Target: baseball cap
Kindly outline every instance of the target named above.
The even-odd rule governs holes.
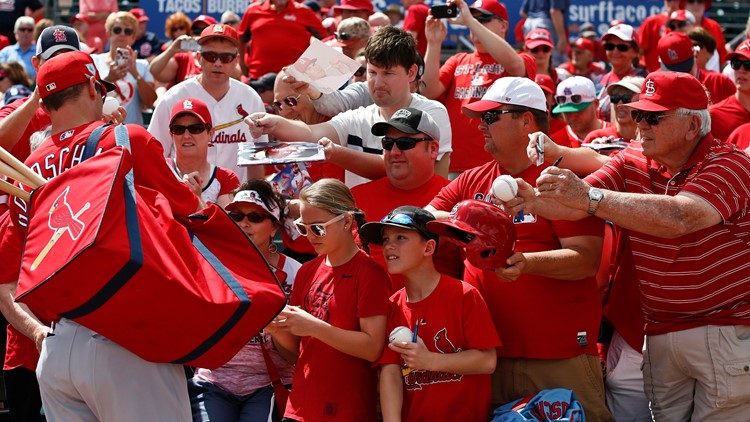
[[[172,107],[170,121],[170,126],[177,117],[182,114],[191,114],[198,118],[201,122],[201,123],[212,126],[212,118],[209,110],[206,104],[200,100],[195,98],[187,98],[178,102]]]
[[[387,122],[379,122],[374,124],[371,129],[372,134],[376,136],[385,136],[387,132],[388,127],[392,127],[402,132],[409,134],[415,134],[422,133],[436,141],[440,141],[440,131],[437,125],[428,113],[425,113],[418,109],[412,108],[403,108],[395,112]]]
[[[317,13],[320,13],[321,9],[321,5],[315,0],[308,0],[303,2],[303,6],[304,5],[313,11]]]
[[[197,40],[198,44],[202,44],[208,40],[212,38],[222,38],[232,42],[236,47],[239,43],[239,37],[237,31],[232,27],[227,25],[219,24],[214,24],[208,26],[202,31],[200,36]]]
[[[707,11],[710,9],[711,5],[711,0],[704,0],[703,5],[704,3],[705,9],[703,10]],[[680,9],[684,9],[687,2],[685,0],[681,0],[679,5]]]
[[[219,23],[212,16],[206,15],[200,15],[194,19],[191,24],[191,30],[195,28],[197,23],[202,23],[208,26],[213,25]]]
[[[574,41],[573,46],[578,48],[587,50],[591,52],[593,54],[595,54],[595,45],[593,41],[587,38],[580,37]]]
[[[607,33],[602,36],[601,40],[604,41],[610,36],[614,36],[618,38],[623,41],[629,41],[639,45],[639,40],[637,32],[632,26],[625,24],[620,24],[612,26],[608,29]]]
[[[438,241],[438,236],[427,229],[427,223],[436,219],[431,212],[415,206],[402,206],[393,210],[379,222],[372,222],[364,224],[359,231],[360,236],[369,242],[378,245],[383,245],[382,235],[383,229],[387,226],[410,229],[417,231],[424,239]]]
[[[525,39],[525,48],[532,49],[538,46],[545,45],[553,48],[552,38],[550,32],[543,28],[538,28],[533,30],[528,33]]]
[[[45,60],[49,59],[57,51],[63,50],[80,51],[80,44],[78,34],[73,28],[66,26],[56,25],[44,29],[37,40],[35,56],[40,56]]]
[[[403,16],[404,14],[402,10],[401,6],[395,3],[392,3],[382,12],[386,14],[386,15],[391,14],[397,14]]]
[[[73,24],[77,21],[82,21],[91,24],[91,20],[86,13],[78,13],[77,14],[72,17],[71,16],[70,23]]]
[[[747,60],[750,60],[750,39],[744,41],[732,52],[727,54],[726,59],[729,60],[733,59],[735,57],[740,57]]]
[[[234,197],[233,201],[225,207],[225,211],[230,211],[237,207],[237,204],[244,203],[256,205],[260,207],[263,211],[274,218],[277,223],[280,221],[280,214],[281,212],[278,206],[271,200],[271,209],[266,205],[262,199],[261,195],[256,190],[244,190],[237,193]]]
[[[115,85],[102,79],[90,55],[86,53],[78,51],[68,53],[54,57],[45,62],[39,69],[37,76],[37,85],[42,99],[70,87],[88,82],[89,78],[93,76],[100,83],[104,86],[107,92],[115,90]]]
[[[146,14],[145,10],[142,8],[134,8],[129,10],[129,12],[135,16],[137,18],[138,22],[148,22],[149,18]]]
[[[470,10],[474,11],[475,10],[485,15],[491,15],[499,17],[507,21],[508,19],[508,13],[506,8],[503,4],[496,0],[478,0],[470,6]]]
[[[578,76],[573,76],[562,81],[557,87],[556,94],[556,98],[558,105],[553,109],[553,113],[571,112],[573,113],[582,111],[592,103],[596,98],[596,90],[592,81],[586,77]]]
[[[640,92],[639,100],[625,105],[635,109],[654,112],[670,111],[679,108],[685,108],[693,110],[704,110],[708,108],[709,100],[705,87],[691,74],[680,72],[655,71],[647,75]]]
[[[642,86],[645,79],[639,76],[627,76],[617,82],[608,85],[606,89],[607,94],[609,95],[614,87],[622,87],[632,92],[637,93],[641,91]]]
[[[31,95],[31,91],[26,86],[18,84],[19,85],[14,85],[5,92],[3,101],[5,105],[9,104],[15,101],[15,100],[25,98]]]
[[[546,112],[547,108],[545,95],[540,86],[530,79],[523,77],[504,77],[496,80],[483,96],[481,100],[475,102],[462,107],[463,113],[470,118],[480,118],[482,113],[496,108],[505,104],[512,105],[522,106]]]
[[[371,32],[371,28],[369,22],[359,17],[351,17],[341,21],[338,25],[335,35],[337,37],[331,46],[348,46],[356,43],[361,40],[370,38]]]
[[[535,76],[535,81],[540,87],[544,92],[555,95],[556,90],[556,86],[553,80],[549,74],[540,73]]]
[[[688,22],[695,25],[696,21],[694,14],[692,12],[682,9],[671,12],[668,21],[677,21]]]
[[[690,72],[695,64],[694,55],[694,49],[692,40],[686,34],[679,32],[670,32],[660,39],[658,43],[658,53],[661,63],[661,70],[681,72]]]
[[[369,0],[341,0],[341,4],[333,7],[334,15],[340,15],[342,10],[367,10],[371,15],[374,11],[373,3]]]
[[[579,26],[579,35],[584,38],[595,37],[597,36],[595,29],[593,24],[589,22],[585,22]]]
[[[277,77],[277,73],[273,72],[270,72],[265,74],[259,78],[255,80],[250,80],[249,84],[255,91],[259,93],[264,91],[273,90],[274,88],[275,81]]]

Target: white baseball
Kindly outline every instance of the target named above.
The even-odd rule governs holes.
[[[508,175],[501,175],[495,179],[492,186],[492,190],[495,197],[496,197],[502,201],[508,201],[516,197],[518,190],[518,185],[515,179]]]
[[[403,326],[399,326],[394,328],[391,332],[389,336],[389,343],[399,342],[403,342],[408,343],[412,342],[413,335],[411,331],[408,327]]]
[[[119,109],[120,103],[116,98],[107,96],[105,99],[102,110],[103,114],[108,115],[110,115]]]

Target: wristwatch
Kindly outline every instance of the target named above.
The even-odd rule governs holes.
[[[600,189],[591,187],[588,192],[589,202],[588,214],[595,215],[597,209],[601,201],[604,197],[603,193]]]

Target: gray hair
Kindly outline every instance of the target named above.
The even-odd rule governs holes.
[[[33,18],[29,16],[21,16],[15,21],[14,28],[14,32],[17,32],[22,25],[27,25],[31,27],[32,29],[35,25],[35,22]]]
[[[676,114],[686,117],[693,116],[698,116],[701,121],[701,125],[699,129],[699,138],[701,138],[709,133],[711,129],[711,119],[710,114],[708,109],[698,110],[689,109],[685,108],[679,108],[676,110]]]

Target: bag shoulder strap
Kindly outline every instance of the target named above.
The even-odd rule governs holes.
[[[96,150],[100,139],[104,131],[110,124],[105,124],[100,126],[93,131],[88,138],[86,142],[83,155],[81,161],[84,161],[94,156]]]

